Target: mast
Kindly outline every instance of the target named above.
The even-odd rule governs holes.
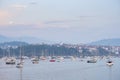
[[[21,50],[22,50],[20,45],[20,63],[22,62],[22,51]]]

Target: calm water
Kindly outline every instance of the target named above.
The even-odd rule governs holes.
[[[39,64],[32,64],[30,60],[25,60],[24,67],[23,69],[19,69],[14,65],[5,65],[4,61],[2,60],[0,60],[0,80],[120,80],[120,59],[118,58],[114,58],[113,61],[114,61],[114,65],[111,67],[106,66],[106,60],[100,60],[96,63],[86,63],[86,61],[81,62],[79,61],[73,61],[67,60],[63,62],[59,62],[51,63],[47,61],[40,61]]]

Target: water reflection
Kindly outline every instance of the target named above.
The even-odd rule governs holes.
[[[33,65],[30,60],[26,60],[26,63],[24,64],[24,68],[16,68],[16,66],[14,65],[8,65],[4,64],[0,65],[0,80],[103,80],[101,79],[108,80],[119,80],[119,73],[120,75],[119,66],[120,64],[118,59],[117,58],[115,65],[111,66],[107,66],[105,60],[99,62],[95,64],[90,64],[83,62],[72,62],[68,61],[59,63],[57,62],[53,63],[47,62],[42,62],[42,61],[38,64],[37,65]]]
[[[18,80],[23,80],[23,76],[22,72],[23,74],[23,69],[22,68],[18,69],[20,70],[20,74],[18,75],[20,75],[20,79]]]
[[[109,80],[112,80],[112,66],[109,66],[108,70],[109,68]]]

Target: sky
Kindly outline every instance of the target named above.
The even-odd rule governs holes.
[[[26,36],[39,38],[45,40],[60,42],[71,43],[86,43],[99,40],[113,38],[120,38],[120,0],[0,0],[0,35],[2,35],[10,37],[22,37]]]

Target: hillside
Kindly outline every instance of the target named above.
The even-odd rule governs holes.
[[[107,39],[96,41],[88,44],[91,45],[98,45],[111,46],[120,46],[120,38],[116,39]]]
[[[32,44],[46,43],[49,43],[47,44],[52,43],[54,42],[50,41],[38,38],[25,36],[26,37],[8,37],[0,35],[0,43],[9,42],[15,41],[26,42]]]
[[[12,42],[8,42],[0,43],[0,46],[7,46],[5,47],[10,46],[18,46],[27,45],[29,44],[25,42],[15,41],[10,41]]]

